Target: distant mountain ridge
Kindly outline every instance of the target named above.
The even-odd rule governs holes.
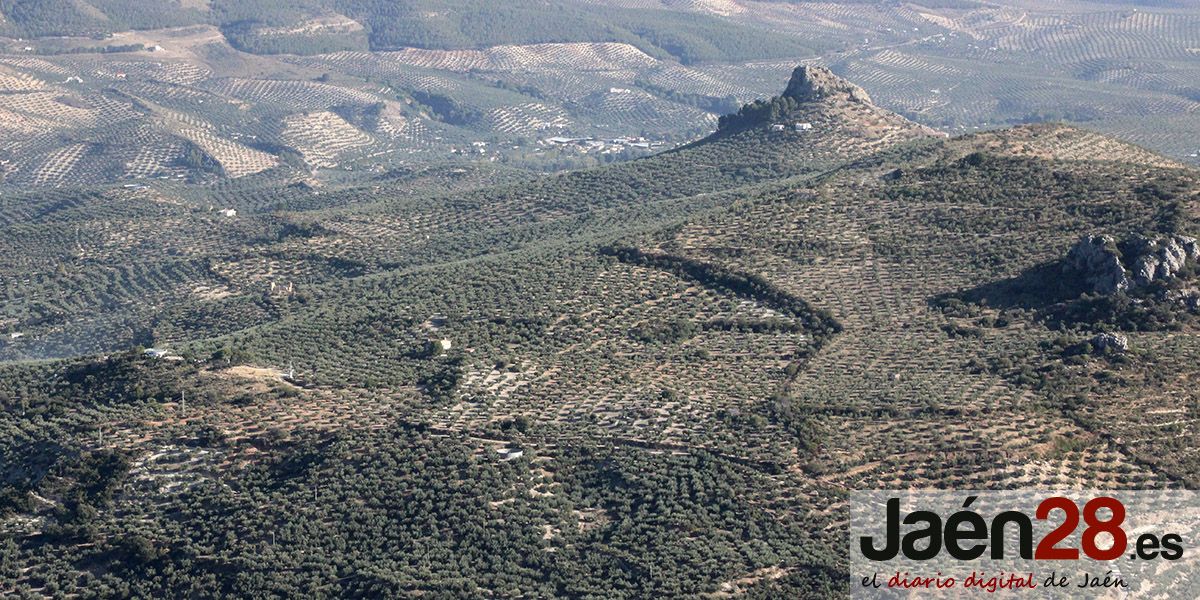
[[[313,54],[343,50],[390,50],[399,48],[464,49],[498,45],[556,42],[628,42],[660,58],[673,57],[685,63],[806,55],[819,48],[795,38],[723,20],[713,15],[638,7],[604,7],[574,2],[554,3],[552,11],[541,0],[509,0],[499,3],[488,0],[294,0],[290,1],[246,0],[220,0],[198,3],[169,0],[149,4],[136,0],[2,0],[0,11],[7,18],[0,22],[0,33],[16,37],[76,36],[99,37],[129,29],[140,30],[203,24],[217,26],[237,49],[256,54]]]

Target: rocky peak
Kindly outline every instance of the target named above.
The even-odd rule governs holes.
[[[1136,236],[1118,244],[1115,239],[1107,235],[1084,236],[1069,252],[1066,261],[1067,267],[1082,276],[1086,288],[1093,293],[1110,294],[1158,281],[1176,278],[1183,269],[1187,260],[1200,260],[1200,245],[1195,238],[1179,235],[1165,235],[1152,237]]]
[[[788,85],[783,95],[800,101],[811,101],[840,96],[857,102],[871,103],[871,99],[864,89],[834,74],[828,68],[817,66],[801,65],[794,70]]]

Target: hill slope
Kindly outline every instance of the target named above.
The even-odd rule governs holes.
[[[783,178],[809,176],[892,145],[933,136],[933,132],[870,104],[832,96],[795,101],[792,117],[809,119],[813,129],[775,131],[768,122],[717,133],[705,142],[625,164],[546,177],[526,177],[509,186],[487,186],[486,182],[441,169],[449,193],[404,194],[410,182],[356,184],[339,191],[298,185],[281,189],[271,180],[209,192],[205,189],[140,187],[95,190],[81,197],[47,193],[43,211],[24,218],[17,216],[33,201],[27,193],[6,201],[14,216],[7,224],[14,282],[33,274],[35,280],[12,284],[8,291],[9,329],[27,334],[23,341],[0,346],[0,356],[43,358],[178,341],[203,333],[210,321],[197,313],[243,315],[226,320],[222,333],[281,318],[277,309],[256,300],[263,294],[291,284],[311,293],[343,280],[553,244],[612,235],[633,225],[643,228],[728,202],[730,189]],[[238,210],[235,217],[222,217],[213,208]],[[58,198],[71,198],[65,215]],[[206,299],[207,290],[221,290],[219,297]],[[800,68],[798,78],[812,68]]]
[[[642,160],[544,178],[506,171],[418,171],[342,187],[228,185],[219,191],[240,207],[232,216],[208,210],[209,188],[104,188],[2,197],[5,359],[68,354],[69,359],[0,363],[0,446],[5,456],[0,523],[12,535],[0,591],[41,595],[82,585],[116,594],[157,596],[188,589],[241,597],[270,593],[372,597],[402,594],[637,598],[749,593],[762,597],[839,597],[845,593],[841,505],[846,490],[899,487],[1072,487],[1154,488],[1198,482],[1193,391],[1179,385],[1198,375],[1193,256],[1147,285],[1100,297],[1045,282],[1078,282],[1071,250],[1083,236],[1109,235],[1125,246],[1193,234],[1200,173],[1137,148],[1065,125],[1031,126],[948,139],[874,106],[862,91],[820,69],[800,68],[781,97],[747,107],[704,141]],[[160,353],[120,352],[139,343],[157,345]],[[411,192],[421,180],[438,193]]]
[[[753,272],[832,314],[844,328],[788,384],[791,409],[826,421],[831,430],[855,432],[831,441],[817,461],[829,485],[877,489],[908,485],[1066,485],[1076,476],[1074,462],[1083,459],[1089,480],[1117,486],[1196,478],[1194,467],[1176,464],[1157,472],[1159,445],[1129,445],[1128,432],[1139,430],[1138,441],[1147,443],[1144,416],[1136,411],[1106,412],[1107,422],[1094,418],[1096,398],[1129,393],[1164,398],[1178,390],[1116,379],[1096,387],[1087,374],[1110,368],[1126,373],[1179,368],[1176,361],[1152,350],[1169,338],[1177,348],[1186,339],[1166,330],[1131,335],[1140,351],[1136,358],[1078,360],[1047,350],[1064,334],[1042,314],[1006,306],[998,294],[966,311],[934,300],[1052,264],[1054,270],[1080,236],[1101,232],[1193,230],[1197,174],[1140,150],[1064,126],[1035,126],[935,142],[904,154],[889,151],[822,177],[812,186],[769,194],[750,206],[696,220],[663,239],[642,243],[642,249]],[[1068,347],[1113,327],[1110,322],[1081,320],[1068,330]],[[1065,398],[1086,391],[1093,395],[1082,406]],[[1193,322],[1182,305],[1170,309],[1185,323]],[[1126,454],[1145,463],[1129,470]],[[1198,434],[1187,425],[1186,440]]]

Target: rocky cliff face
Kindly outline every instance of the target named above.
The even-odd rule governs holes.
[[[1113,237],[1106,235],[1085,236],[1069,252],[1066,259],[1066,268],[1081,276],[1088,291],[1103,294],[1110,294],[1149,284],[1153,282],[1176,278],[1183,269],[1188,259],[1200,260],[1200,245],[1195,238],[1179,235],[1166,235],[1153,237],[1137,236],[1118,244]]]
[[[1200,259],[1200,246],[1194,238],[1176,235],[1163,238],[1141,238],[1135,241],[1130,253],[1135,257],[1131,264],[1134,281],[1139,284],[1145,284],[1153,281],[1174,278],[1182,271],[1187,259]]]
[[[857,102],[871,103],[871,99],[864,89],[837,76],[825,67],[804,65],[796,68],[793,72],[791,78],[783,96],[793,98],[799,101],[811,101],[840,96],[844,97]]]

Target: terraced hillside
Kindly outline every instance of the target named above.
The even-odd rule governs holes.
[[[861,489],[886,489],[909,486],[1077,486],[1082,478],[1105,487],[1151,487],[1194,477],[1191,467],[1159,469],[1161,446],[1140,443],[1157,438],[1152,425],[1135,412],[1117,411],[1110,403],[1127,392],[1160,399],[1155,411],[1180,405],[1174,383],[1126,379],[1139,372],[1177,371],[1177,362],[1158,350],[1166,340],[1188,346],[1194,335],[1168,329],[1131,334],[1132,356],[1073,359],[1061,348],[1082,342],[1106,325],[1081,323],[1064,333],[1042,324],[1036,311],[1005,305],[1002,297],[991,296],[970,311],[952,310],[934,300],[1060,261],[1080,236],[1100,231],[1160,231],[1173,225],[1164,221],[1162,201],[1191,205],[1198,194],[1196,173],[1119,143],[1081,156],[1070,149],[1094,135],[1064,126],[1037,126],[964,137],[884,155],[822,178],[805,189],[774,192],[741,208],[690,221],[667,238],[642,241],[640,250],[751,272],[830,312],[843,329],[786,384],[788,409],[824,421],[831,430],[854,433],[831,438],[811,460],[826,484]],[[1193,444],[1196,434],[1191,424],[1163,418],[1161,425]],[[1103,419],[1094,418],[1095,403],[1110,406]],[[1089,376],[1110,370],[1098,384]],[[1173,190],[1160,197],[1148,190]]]
[[[867,91],[819,67],[801,66],[780,95],[744,106],[701,141],[639,160],[547,176],[487,165],[415,168],[326,183],[302,173],[285,186],[259,173],[208,184],[5,190],[0,197],[0,335],[0,456],[17,458],[0,463],[0,589],[5,595],[196,596],[477,597],[841,597],[845,589],[844,499],[849,490],[897,487],[1165,488],[1197,484],[1194,367],[1197,352],[1196,219],[1200,172],[1144,149],[1065,124],[1035,125],[949,138],[873,104]],[[1167,241],[1192,248],[1168,268],[1124,273],[1125,287],[1097,292],[1073,258],[1088,250],[1150,260]],[[292,132],[308,132],[318,120],[352,128],[379,116],[311,110]]]
[[[138,186],[89,190],[85,193],[19,194],[8,197],[7,245],[13,250],[6,310],[15,319],[9,328],[26,336],[0,350],[6,358],[44,358],[187,339],[227,309],[226,327],[235,329],[284,316],[273,299],[285,288],[303,293],[339,279],[530,247],[544,242],[617,231],[649,214],[660,220],[717,200],[713,192],[775,178],[813,173],[902,141],[936,134],[871,105],[837,94],[801,98],[797,109],[773,123],[718,133],[712,140],[610,169],[590,170],[465,192],[494,180],[449,167],[432,171],[448,182],[409,177],[332,188],[299,182],[282,190],[270,179],[218,188]],[[288,132],[305,160],[318,167],[344,153],[365,151],[348,122],[330,111],[289,122]],[[320,144],[305,138],[322,126],[346,131],[345,145]],[[396,188],[424,188],[425,194],[405,195]],[[812,129],[797,131],[792,125],[803,119]],[[797,76],[810,72],[829,76],[825,70],[805,68]],[[212,298],[198,306],[182,300]]]
[[[530,1],[495,3],[455,0],[455,11],[440,11],[423,1],[350,3],[334,1],[182,3],[168,14],[142,10],[125,0],[38,3],[14,0],[0,6],[9,38],[0,38],[0,173],[8,183],[46,187],[145,180],[209,183],[251,177],[289,183],[306,177],[328,182],[420,164],[494,162],[542,171],[593,166],[639,157],[699,139],[714,131],[718,118],[755,99],[767,99],[797,62],[824,65],[862,85],[880,105],[930,127],[957,133],[1027,122],[1068,121],[1136,143],[1184,162],[1199,164],[1196,80],[1200,80],[1200,14],[1188,6],[1077,2],[940,2],[928,7],[918,3],[833,2],[560,0],[550,12]]]

